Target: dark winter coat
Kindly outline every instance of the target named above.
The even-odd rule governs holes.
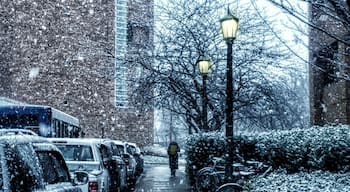
[[[178,169],[178,153],[180,152],[180,148],[176,142],[171,142],[168,147],[167,154],[168,152],[169,160],[169,167],[172,169]],[[176,145],[177,147],[177,153],[173,155],[171,154],[170,153],[170,149],[171,145]]]

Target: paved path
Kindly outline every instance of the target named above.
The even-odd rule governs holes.
[[[134,192],[191,192],[191,189],[187,183],[187,177],[185,173],[185,168],[182,166],[180,166],[176,173],[175,177],[170,177],[170,170],[167,164],[145,164],[145,171],[139,179],[135,187]]]

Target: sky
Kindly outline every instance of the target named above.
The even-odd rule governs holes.
[[[289,46],[292,46],[293,50],[299,50],[298,54],[307,61],[308,53],[307,47],[301,44],[300,40],[295,39],[296,37],[300,38],[303,42],[307,43],[308,39],[307,34],[308,29],[306,25],[301,25],[303,24],[299,21],[298,21],[274,6],[267,0],[255,0],[256,4],[259,11],[261,11],[265,14],[267,15],[267,19],[269,19],[277,21],[275,25],[273,25],[273,29],[277,29],[282,31],[282,33],[278,34],[278,36],[287,41]],[[302,26],[302,28],[298,28],[298,30],[302,30],[306,33],[304,34],[298,33],[294,30],[294,26],[293,22],[297,23],[297,24]],[[298,3],[301,9],[305,10],[305,14],[307,14],[307,3]],[[265,9],[268,11],[263,11],[263,9]]]

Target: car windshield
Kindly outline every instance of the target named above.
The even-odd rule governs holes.
[[[134,146],[130,145],[129,144],[127,149],[128,153],[130,153],[132,155],[134,155],[136,152],[136,148]]]
[[[120,154],[124,154],[125,153],[124,150],[124,146],[122,145],[117,145],[117,149],[118,149]]]
[[[11,189],[13,191],[30,191],[34,189],[40,188],[42,185],[39,171],[36,165],[40,164],[32,153],[33,151],[29,145],[23,144],[18,145],[10,145],[6,146],[5,155],[6,162],[7,168],[10,174],[9,179],[10,177]]]
[[[93,155],[91,147],[88,145],[59,145],[57,146],[61,151],[66,161],[93,161]]]

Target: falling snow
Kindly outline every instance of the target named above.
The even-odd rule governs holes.
[[[37,77],[39,74],[40,69],[37,67],[33,68],[32,67],[29,73],[29,79],[33,79]]]

